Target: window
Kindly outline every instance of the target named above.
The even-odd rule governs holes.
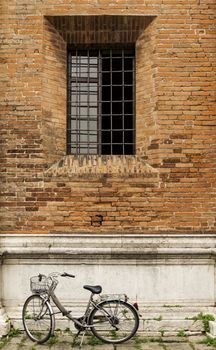
[[[135,90],[134,78],[135,76],[135,53],[134,48],[130,48],[112,49],[114,48],[94,49],[90,48],[85,50],[82,49],[70,50],[68,57],[68,110],[68,136],[67,143],[68,153],[78,155],[82,154],[115,155],[129,155],[134,154],[135,142],[135,119],[134,112],[135,104],[134,100]]]

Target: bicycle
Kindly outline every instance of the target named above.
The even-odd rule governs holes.
[[[53,272],[47,276],[41,274],[30,278],[30,286],[33,294],[28,297],[23,305],[22,317],[24,328],[29,338],[33,341],[39,344],[45,343],[54,333],[55,327],[55,314],[60,313],[73,322],[75,327],[78,331],[74,339],[82,332],[83,333],[80,344],[80,348],[83,342],[84,336],[88,329],[100,340],[107,343],[117,344],[125,342],[134,336],[138,329],[139,325],[139,317],[137,304],[133,305],[129,303],[126,295],[101,295],[102,287],[98,285],[94,286],[90,285],[84,285],[83,288],[91,292],[89,300],[86,307],[85,313],[80,317],[72,317],[71,310],[67,310],[62,304],[54,292],[59,282],[58,276],[75,278],[73,274]],[[54,312],[51,304],[51,300],[59,311]]]

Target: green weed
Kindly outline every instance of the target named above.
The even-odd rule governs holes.
[[[104,343],[99,339],[97,338],[93,335],[92,335],[88,337],[88,344],[91,346],[100,345]]]
[[[161,337],[163,337],[165,332],[165,330],[160,330]]]
[[[158,317],[153,318],[153,320],[157,321],[161,321],[162,320],[162,316],[161,315]]]
[[[7,336],[7,337],[12,338],[16,337],[21,334],[21,333],[20,329],[16,328],[15,329],[12,325],[11,328]]]
[[[0,349],[2,349],[5,345],[9,343],[11,339],[18,336],[18,334],[19,336],[21,332],[18,328],[14,328],[11,324],[10,332],[9,330],[8,334],[2,337],[1,336],[0,343]]]
[[[59,341],[59,337],[56,333],[55,335],[52,335],[47,342],[47,343],[50,347],[53,346],[53,345],[58,343]]]
[[[141,344],[143,343],[143,339],[139,336],[137,336],[139,335],[135,336],[134,341],[135,339],[135,349],[138,350],[142,350],[142,345]]]
[[[216,348],[216,338],[206,337],[204,340],[200,341],[200,344],[206,344],[208,346],[212,346],[212,347]]]
[[[186,337],[187,336],[184,330],[180,330],[177,334],[178,337]]]
[[[215,319],[213,315],[209,314],[203,314],[202,312],[198,314],[198,315],[191,318],[186,318],[189,320],[199,321],[198,320],[202,321],[204,330],[205,332],[209,332],[210,330],[209,325],[209,321],[214,321]]]

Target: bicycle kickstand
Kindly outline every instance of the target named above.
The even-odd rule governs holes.
[[[82,335],[80,343],[79,348],[82,348],[82,345],[86,331],[87,330],[84,330]],[[76,340],[76,338],[80,335],[81,331],[80,329],[75,336],[73,340],[72,346],[75,344]]]
[[[79,347],[81,350],[82,346],[82,345],[86,331],[86,328],[83,332],[81,339],[81,341]]]
[[[81,330],[79,330],[75,335],[73,339],[72,346],[76,343],[76,339],[79,335],[81,332]]]

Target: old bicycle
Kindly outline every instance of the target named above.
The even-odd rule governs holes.
[[[81,347],[86,330],[90,330],[96,337],[104,342],[118,344],[126,341],[134,336],[139,326],[139,315],[137,310],[133,305],[129,303],[126,295],[101,295],[102,287],[98,285],[94,286],[85,284],[83,288],[91,292],[84,315],[78,318],[73,316],[71,310],[67,310],[58,299],[54,291],[58,284],[58,277],[69,277],[74,278],[74,275],[67,273],[55,273],[48,274],[48,276],[40,274],[31,278],[30,281],[31,290],[33,294],[28,297],[24,304],[23,308],[22,317],[24,328],[28,336],[31,340],[40,344],[44,343],[54,334],[55,326],[55,314],[60,313],[72,321],[77,331],[76,337],[82,332],[83,333],[80,345]],[[51,300],[59,311],[54,313],[53,309],[51,305]]]

